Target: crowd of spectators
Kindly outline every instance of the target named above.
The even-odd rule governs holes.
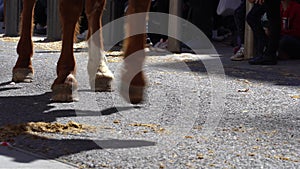
[[[246,60],[244,52],[245,50],[244,39],[245,31],[245,22],[247,22],[252,30],[254,35],[254,54],[253,59],[249,60],[249,64],[263,64],[271,65],[276,64],[278,59],[299,59],[300,39],[300,6],[298,1],[294,0],[247,0],[248,2],[253,3],[253,5],[249,12],[246,11],[246,0],[239,0],[241,5],[235,11],[232,16],[219,16],[216,12],[220,0],[183,0],[181,17],[188,20],[200,29],[210,40],[220,42],[225,40],[226,38],[231,37],[231,43],[233,50],[233,55],[230,60],[237,61]],[[34,17],[34,33],[39,34],[46,34],[47,26],[47,0],[37,0]],[[147,43],[156,47],[166,48],[168,37],[164,35],[148,34]],[[155,12],[169,13],[169,0],[152,0],[150,11]],[[128,3],[128,0],[115,0],[115,14],[114,12],[115,19],[125,15]],[[87,20],[83,9],[81,18],[80,31],[78,38],[82,40],[86,37],[87,31]],[[3,9],[3,0],[0,0],[0,21],[4,20]],[[160,26],[149,23],[148,27]]]
[[[247,15],[245,10],[241,13],[238,7],[236,12],[240,14],[235,16],[237,25],[237,29],[241,37],[243,37],[244,33],[243,31],[245,26],[243,21],[247,20],[246,21],[252,29],[254,37],[254,54],[253,59],[249,60],[249,64],[256,65],[273,65],[277,64],[277,60],[294,59],[300,59],[299,51],[300,47],[300,6],[298,1],[292,0],[277,0],[273,1],[267,0],[247,0],[254,4]],[[239,43],[241,44],[238,51],[231,57],[231,60],[236,61],[245,60],[244,49],[243,43]],[[245,9],[244,0],[242,0],[243,9]]]

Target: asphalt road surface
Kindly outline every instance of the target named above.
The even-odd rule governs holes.
[[[118,73],[121,67],[122,59],[118,56],[108,56],[110,68],[116,76],[113,92],[95,93],[89,89],[88,78],[86,70],[87,60],[87,51],[78,47],[75,53],[78,71],[77,76],[79,83],[79,102],[71,103],[54,103],[50,102],[51,92],[50,87],[55,77],[55,68],[59,55],[59,51],[44,48],[49,44],[42,43],[36,48],[33,60],[33,65],[35,69],[35,77],[33,83],[11,83],[12,69],[17,58],[15,50],[16,46],[16,41],[0,38],[0,126],[2,134],[1,139],[5,139],[7,124],[17,127],[9,131],[17,133],[10,141],[14,146],[45,157],[50,160],[57,160],[69,163],[79,168],[300,168],[300,76],[299,61],[281,61],[277,66],[251,66],[246,62],[230,62],[229,57],[232,49],[221,44],[215,46],[221,56],[202,57],[202,61],[195,55],[187,53],[177,54],[153,50],[149,50],[145,69],[148,79],[148,86],[146,99],[144,103],[139,105],[132,105],[127,103],[118,95]],[[31,122],[45,122],[49,124],[67,124],[69,121],[92,128],[83,132],[55,132],[51,133],[34,130],[27,132],[19,132],[21,123],[26,126]],[[39,160],[34,158],[29,161]]]

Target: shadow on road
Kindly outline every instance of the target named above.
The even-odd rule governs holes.
[[[104,109],[98,112],[81,110],[75,110],[68,109],[50,110],[55,107],[49,104],[52,102],[50,101],[51,93],[47,92],[43,94],[27,96],[12,96],[0,97],[0,128],[8,125],[14,125],[23,124],[29,122],[51,122],[56,121],[57,118],[62,117],[89,116],[106,116],[132,109],[141,108],[139,107],[112,107]],[[84,151],[102,149],[125,149],[149,146],[155,146],[155,142],[143,140],[129,140],[107,139],[102,140],[76,139],[64,139],[46,138],[30,134],[24,131],[16,139],[17,147],[23,148],[35,152],[39,152],[42,154],[47,154],[47,158],[52,159],[67,155],[74,154]],[[28,161],[24,161],[17,156],[10,156],[13,154],[5,154],[5,156],[12,157],[15,161],[23,163],[28,163],[28,162],[37,160],[40,158],[32,158]],[[5,88],[5,86],[10,84],[10,82],[0,84],[0,86]],[[5,138],[4,133],[2,133],[1,139]]]
[[[229,61],[229,63],[227,58],[221,58],[222,64],[226,76],[231,78],[244,79],[256,81],[265,82],[271,83],[275,85],[298,86],[300,86],[300,72],[298,68],[300,64],[300,60],[296,60],[282,61],[278,65],[272,66],[255,66],[249,65],[246,61],[240,62],[233,62]],[[193,61],[183,61],[190,70],[189,71],[201,74],[207,74],[207,70],[206,70],[205,66],[201,60],[197,60]],[[158,63],[151,66],[155,67],[180,71],[187,71],[187,68],[183,66],[179,66],[178,62],[175,61],[173,62]]]

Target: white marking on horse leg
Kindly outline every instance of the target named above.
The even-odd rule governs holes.
[[[89,82],[92,90],[99,91],[111,91],[112,89],[111,83],[114,78],[113,74],[109,69],[107,65],[107,60],[104,51],[100,49],[100,39],[96,38],[99,36],[91,36],[88,42],[89,46],[89,50],[88,55],[89,53],[88,68],[87,66],[89,77]]]

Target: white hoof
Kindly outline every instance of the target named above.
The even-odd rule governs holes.
[[[112,82],[114,78],[114,76],[110,70],[108,69],[102,69],[101,71],[99,68],[96,74],[94,79],[90,79],[90,83],[91,89],[97,92],[108,92],[112,91]]]

